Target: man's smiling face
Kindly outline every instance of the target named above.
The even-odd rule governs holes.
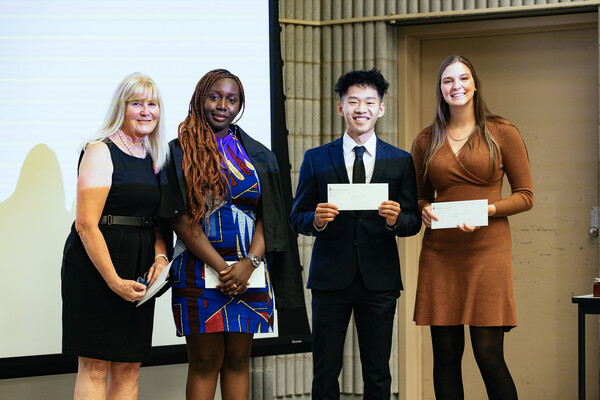
[[[373,87],[360,85],[354,85],[349,87],[347,92],[343,97],[338,104],[338,113],[343,116],[346,122],[346,130],[349,136],[355,139],[360,136],[364,135],[368,138],[373,133],[378,118],[384,115],[385,109],[384,104],[379,97],[377,90]]]

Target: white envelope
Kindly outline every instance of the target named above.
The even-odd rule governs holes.
[[[388,183],[375,183],[365,184],[361,183],[359,184],[327,184],[328,196],[328,202],[337,206],[339,211],[348,210],[377,210],[381,203],[389,199]]]
[[[439,220],[431,219],[431,229],[457,228],[457,225],[461,225],[465,223],[470,226],[488,226],[488,199],[479,200],[460,201],[431,203],[433,213]]]
[[[147,288],[144,297],[140,300],[139,300],[136,306],[137,307],[144,303],[150,299],[168,283],[168,280],[167,280],[170,269],[171,270],[172,260],[161,272],[157,278],[153,285]]]
[[[260,265],[252,273],[250,277],[249,282],[247,288],[262,288],[266,287],[265,274],[264,267],[265,269],[264,261],[261,261]],[[216,288],[221,282],[218,278],[218,274],[216,270],[208,266],[205,266],[205,288]],[[231,265],[239,261],[226,261],[227,265]]]

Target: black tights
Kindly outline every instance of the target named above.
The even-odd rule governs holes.
[[[478,327],[470,326],[471,343],[476,361],[483,378],[489,400],[517,400],[516,388],[505,362],[503,351],[504,327]],[[464,393],[462,381],[461,362],[465,344],[463,324],[458,326],[431,326],[431,332],[434,362],[434,389],[437,400],[464,400]]]

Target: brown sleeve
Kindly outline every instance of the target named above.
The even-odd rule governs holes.
[[[532,178],[527,150],[524,142],[519,132],[515,126],[509,123],[498,122],[490,125],[489,127],[500,147],[502,164],[511,188],[511,195],[497,202],[493,203],[496,208],[496,217],[503,217],[513,215],[531,209],[534,201]]]

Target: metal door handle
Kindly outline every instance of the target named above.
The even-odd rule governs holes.
[[[596,206],[591,208],[590,217],[590,227],[588,231],[588,234],[590,238],[591,243],[595,243],[597,244],[599,240],[598,238],[599,234],[599,223],[598,214],[599,208],[600,207]]]

